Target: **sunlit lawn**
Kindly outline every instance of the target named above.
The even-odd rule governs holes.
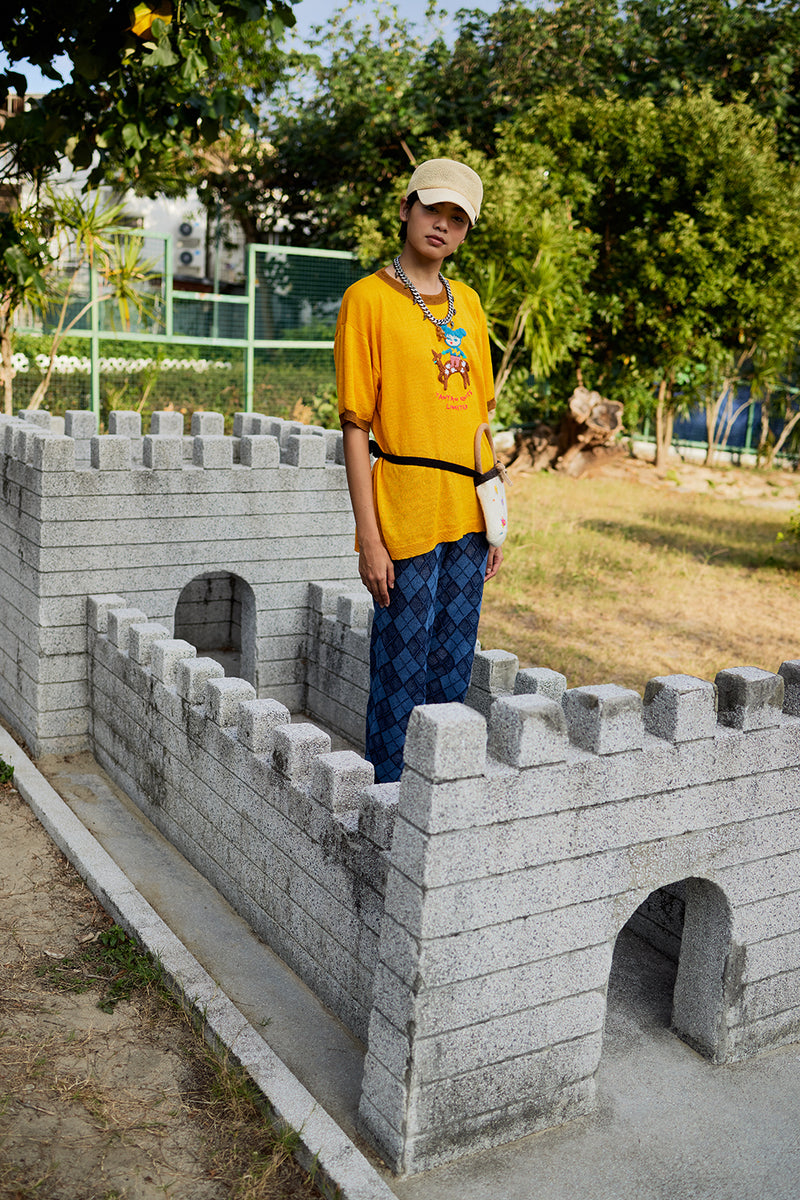
[[[480,635],[483,647],[514,651],[523,666],[546,666],[566,674],[569,686],[613,682],[642,691],[647,680],[655,675],[687,673],[711,680],[721,668],[749,664],[775,671],[785,659],[800,658],[800,544],[775,538],[787,525],[788,511],[715,494],[685,494],[665,486],[648,486],[656,480],[641,469],[624,478],[569,479],[550,473],[522,476],[509,492],[511,526],[502,573],[486,589]]]

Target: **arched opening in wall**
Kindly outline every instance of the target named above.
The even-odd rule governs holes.
[[[655,890],[635,911],[617,936],[609,979],[605,1045],[618,1051],[648,1036],[657,1037],[671,1032],[716,1063],[725,1060],[728,1023],[728,999],[726,995],[726,965],[730,956],[732,919],[729,905],[722,889],[707,880],[692,877]]]
[[[193,644],[200,655],[213,658],[224,667],[226,675],[245,679],[255,685],[256,647],[255,597],[251,586],[239,576],[226,572],[208,572],[190,581],[182,590],[175,608],[174,636]]]

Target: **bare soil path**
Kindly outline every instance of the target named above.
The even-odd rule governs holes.
[[[219,1069],[181,1010],[148,981],[148,968],[137,955],[132,969],[140,985],[126,998],[133,947],[119,938],[110,920],[11,785],[0,786],[0,1200],[211,1200],[308,1197],[320,1195],[291,1157],[286,1141],[279,1144],[239,1081]]]

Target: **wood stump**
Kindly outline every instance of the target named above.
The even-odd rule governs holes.
[[[549,468],[577,477],[583,474],[590,468],[617,456],[624,451],[614,442],[622,427],[623,406],[620,402],[607,400],[595,391],[580,386],[575,389],[569,401],[569,410],[564,416],[558,430],[543,423],[527,431],[516,433],[513,447],[500,454],[512,474]]]

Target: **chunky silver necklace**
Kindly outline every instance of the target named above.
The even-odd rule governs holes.
[[[455,304],[449,282],[439,271],[439,279],[443,285],[448,299],[448,312],[444,318],[436,318],[425,303],[417,288],[404,272],[398,255],[393,261],[393,266],[396,276],[411,293],[413,302],[421,308],[424,317],[440,328],[449,326],[455,315]]]

